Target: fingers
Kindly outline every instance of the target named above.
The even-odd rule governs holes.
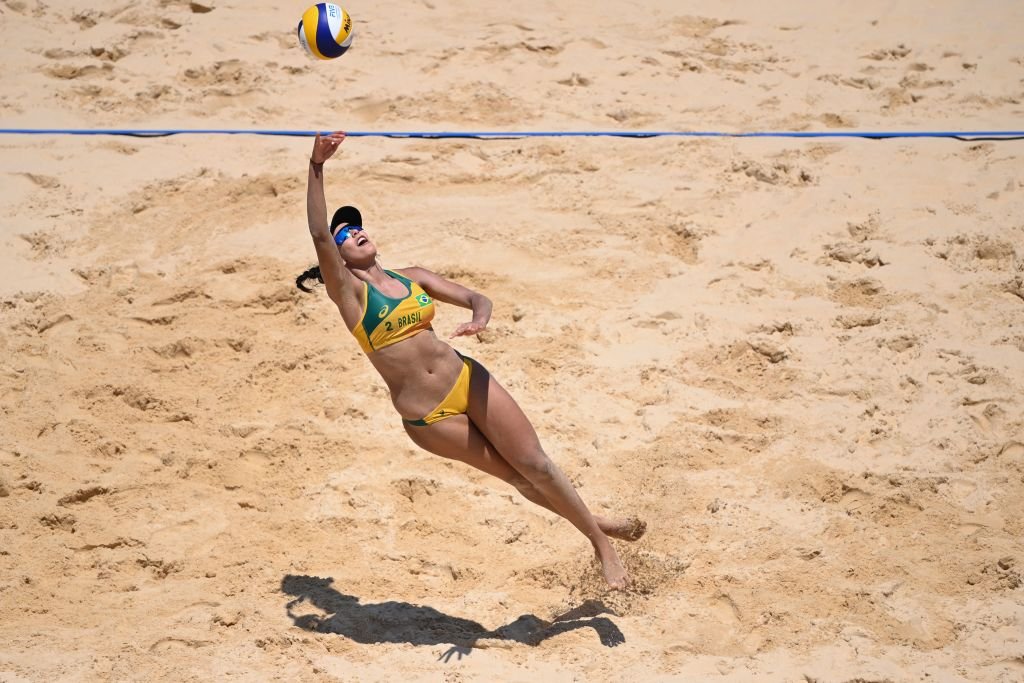
[[[481,332],[484,328],[484,326],[474,323],[463,323],[457,326],[457,327],[449,338],[453,338],[457,336],[470,336]]]
[[[330,142],[336,145],[344,141],[347,135],[344,131],[336,131],[328,133],[323,137],[318,130],[315,134],[315,146],[319,146],[323,142]]]
[[[342,132],[329,133],[323,143],[326,148],[326,150],[332,153],[338,148],[345,139],[346,135]]]
[[[345,140],[346,135],[343,131],[339,131],[328,133],[324,138],[318,130],[315,134],[314,149],[310,159],[318,163],[324,163],[327,159],[331,158],[339,146]]]

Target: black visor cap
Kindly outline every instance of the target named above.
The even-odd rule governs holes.
[[[362,226],[362,220],[360,211],[353,206],[342,206],[335,211],[330,224],[330,230],[333,235],[335,229],[341,224]]]

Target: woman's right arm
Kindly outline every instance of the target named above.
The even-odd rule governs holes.
[[[316,252],[322,277],[329,296],[340,309],[343,295],[352,289],[351,275],[345,267],[329,229],[323,179],[323,165],[334,153],[345,138],[345,132],[334,132],[323,138],[317,133],[312,154],[310,158],[307,191],[307,221]]]

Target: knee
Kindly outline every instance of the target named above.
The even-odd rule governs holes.
[[[524,476],[517,472],[506,481],[515,488],[520,493],[528,497],[535,489],[532,483]]]
[[[521,459],[516,463],[516,467],[520,474],[532,485],[541,484],[552,481],[557,471],[554,464],[543,451],[539,450],[528,457]]]

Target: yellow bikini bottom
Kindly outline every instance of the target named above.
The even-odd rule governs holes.
[[[436,408],[423,418],[418,420],[402,420],[405,424],[416,426],[426,426],[447,418],[467,412],[468,407],[469,395],[472,372],[472,359],[458,354],[463,361],[463,366],[454,385],[447,395]]]

